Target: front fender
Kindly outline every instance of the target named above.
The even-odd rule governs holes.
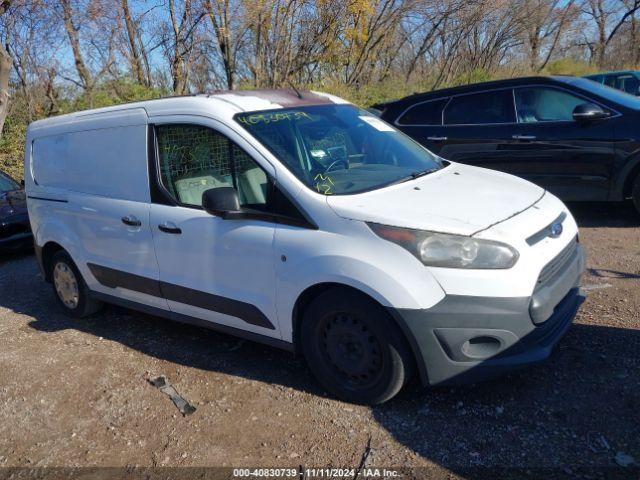
[[[302,262],[294,262],[280,269],[277,290],[277,310],[284,340],[292,342],[293,330],[293,313],[297,300],[307,289],[320,284],[330,283],[348,286],[363,292],[385,307],[413,309],[422,309],[431,307],[444,298],[444,292],[436,280],[426,268],[415,268],[405,271],[402,276],[399,270],[394,268],[384,268],[360,259],[342,255],[322,255]]]

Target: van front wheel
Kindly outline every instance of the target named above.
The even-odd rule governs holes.
[[[382,307],[364,295],[340,289],[333,289],[323,293],[311,302],[304,315],[301,328],[301,338],[304,355],[311,370],[325,388],[338,397],[346,401],[364,404],[380,404],[395,396],[411,376],[413,361],[408,345],[400,330]]]
[[[55,253],[51,261],[51,279],[56,299],[58,303],[66,314],[76,318],[81,318],[92,314],[99,310],[101,303],[95,300],[90,297],[88,288],[75,264],[67,252],[61,250]]]

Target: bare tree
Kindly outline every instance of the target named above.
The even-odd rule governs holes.
[[[254,85],[271,87],[308,80],[305,76],[315,71],[314,67],[330,63],[331,59],[325,56],[331,37],[329,33],[336,23],[327,18],[324,6],[315,6],[305,0],[277,0],[273,2],[258,1],[246,6],[245,10],[247,41],[243,64],[251,77]],[[334,5],[333,16],[340,16],[336,9],[340,5]]]
[[[243,17],[242,2],[230,0],[204,0],[204,7],[213,29],[217,46],[221,59],[226,82],[226,86],[229,90],[236,88],[237,64],[237,58],[241,48],[243,39],[248,29],[247,24]]]
[[[518,18],[525,36],[525,49],[531,71],[538,72],[544,69],[556,51],[562,35],[566,32],[567,27],[573,22],[579,12],[575,5],[575,0],[517,0]]]
[[[20,2],[20,7],[14,9],[7,15],[3,24],[2,38],[13,64],[13,73],[14,89],[13,96],[24,102],[22,108],[25,118],[30,121],[38,117],[41,113],[42,102],[40,96],[42,92],[43,78],[46,69],[51,63],[50,53],[47,46],[54,42],[58,38],[58,31],[48,9],[44,8],[42,0],[30,0]],[[18,2],[12,4],[17,7]]]
[[[354,93],[359,86],[397,79],[398,84],[416,84],[425,89],[547,69],[551,61],[568,55],[582,62],[590,61],[602,67],[640,63],[640,27],[636,18],[640,0],[199,0],[0,0],[3,21],[0,28],[0,115],[5,115],[10,94],[12,111],[26,121],[55,112],[76,101],[92,103],[99,89],[116,100],[128,96],[130,82],[148,87],[166,88],[177,94],[214,88],[234,89],[247,84],[264,87],[325,83]],[[59,50],[60,39],[69,46]]]
[[[601,68],[605,68],[607,57],[607,47],[623,25],[631,18],[640,7],[640,0],[634,0],[628,4],[621,0],[587,0],[583,8],[583,13],[595,24],[596,32],[596,38],[591,41],[587,41],[588,46],[597,65]]]
[[[75,14],[75,10],[70,0],[60,0],[60,5],[62,9],[62,14],[64,23],[64,27],[67,34],[72,51],[76,70],[79,77],[79,82],[77,82],[84,90],[90,93],[94,86],[94,78],[91,72],[87,66],[80,46],[79,33],[80,27],[74,19]]]
[[[348,9],[347,16],[347,23],[343,40],[345,47],[344,80],[347,85],[360,83],[371,74],[376,65],[375,58],[378,52],[383,49],[385,44],[392,39],[397,31],[404,16],[411,8],[415,2],[409,1],[385,0],[376,0],[358,5],[356,9]]]
[[[438,34],[442,33],[442,29],[449,19],[454,16],[464,7],[465,1],[461,0],[443,1],[435,0],[431,2],[423,2],[417,6],[415,10],[409,12],[407,16],[407,22],[406,39],[411,51],[411,58],[405,70],[405,79],[409,80],[420,63],[426,64],[437,42]],[[413,43],[418,43],[415,47]]]
[[[8,52],[7,45],[2,45],[0,42],[0,137],[1,137],[8,111],[9,101],[9,82],[12,65],[12,60]],[[3,0],[0,4],[0,18],[4,17],[11,5],[11,0]]]
[[[132,72],[133,77],[142,85],[151,86],[151,76],[148,57],[145,46],[140,34],[138,24],[133,18],[128,0],[121,0],[120,2],[129,48],[128,57]]]
[[[180,95],[188,93],[191,68],[194,61],[195,45],[194,38],[201,20],[207,14],[203,11],[196,12],[191,0],[168,0],[169,25],[164,33],[162,42],[165,54],[170,64],[171,80],[172,88],[174,93]]]

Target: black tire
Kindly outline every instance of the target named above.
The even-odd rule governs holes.
[[[634,205],[637,212],[640,213],[640,173],[635,179],[632,185],[632,200]]]
[[[74,318],[82,318],[90,315],[96,312],[102,307],[102,303],[90,297],[88,288],[82,276],[74,262],[66,251],[61,250],[55,253],[52,258],[50,264],[50,276],[56,301],[62,310],[68,315]],[[77,301],[71,301],[67,298],[67,304],[63,296],[72,291],[77,294]],[[62,294],[59,290],[66,292]]]
[[[350,402],[371,405],[380,404],[394,397],[412,376],[413,358],[406,340],[398,327],[383,308],[365,295],[341,289],[331,289],[321,294],[310,303],[303,316],[300,337],[304,355],[311,370],[325,388],[340,399]]]

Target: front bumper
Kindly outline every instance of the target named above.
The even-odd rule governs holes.
[[[498,376],[512,370],[545,360],[550,354],[553,348],[568,329],[585,297],[578,289],[585,264],[584,248],[577,244],[560,269],[529,297],[498,298],[450,295],[428,310],[392,309],[391,313],[398,321],[410,342],[416,358],[423,383],[433,385],[472,383]]]
[[[9,252],[31,247],[33,240],[29,222],[28,216],[25,212],[24,214],[14,215],[0,220],[0,252]]]

